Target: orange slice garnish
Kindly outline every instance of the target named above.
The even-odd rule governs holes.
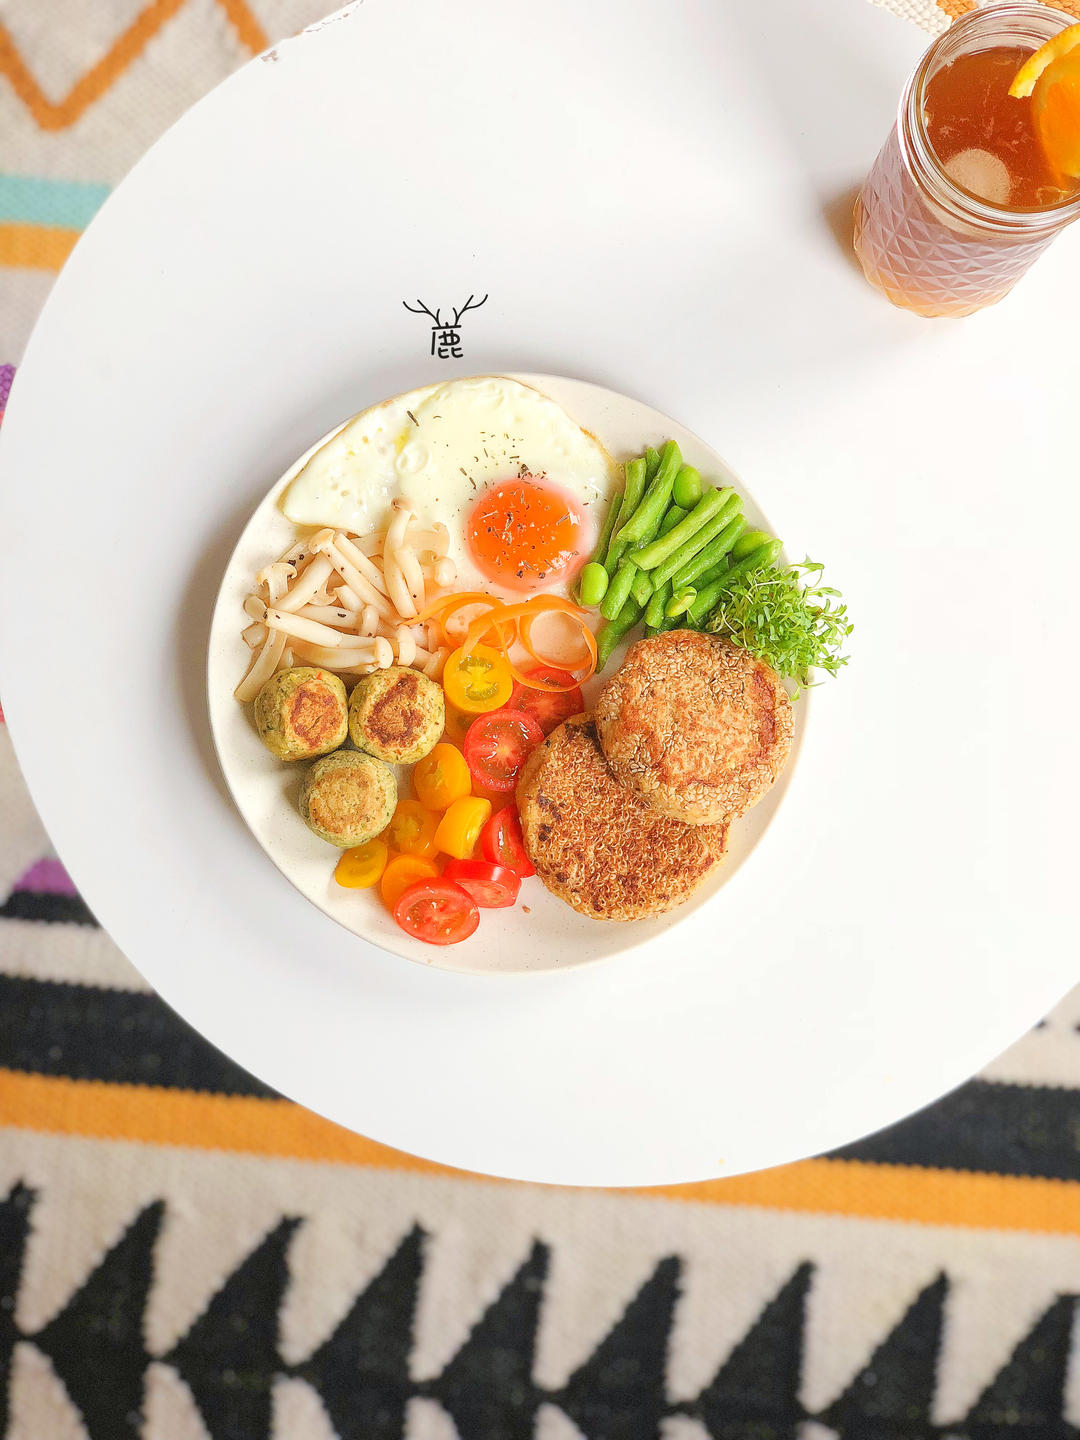
[[[1015,98],[1031,97],[1033,123],[1049,162],[1061,175],[1080,179],[1080,23],[1064,29],[1030,56],[1014,78],[1009,94]]]
[[[1051,64],[1061,59],[1080,46],[1080,22],[1060,31],[1031,55],[1017,73],[1009,89],[1009,94],[1014,98],[1025,98],[1031,96],[1037,82]]]

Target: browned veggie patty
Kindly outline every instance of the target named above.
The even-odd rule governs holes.
[[[280,759],[288,761],[313,758],[335,750],[344,743],[347,733],[347,707],[345,687],[339,677],[319,668],[296,667],[276,673],[264,685],[255,700],[254,713],[259,735],[266,747]]]
[[[399,764],[412,763],[424,757],[440,739],[445,725],[445,710],[442,687],[412,668],[392,666],[361,679],[353,690],[349,707],[349,735],[357,747],[389,763]]]
[[[779,678],[768,665],[726,639],[677,629],[631,645],[623,666],[602,691],[596,706],[596,726],[602,750],[616,778],[663,814],[693,824],[711,824],[736,818],[760,800],[780,774],[791,748],[792,706]]]
[[[575,716],[558,728],[530,755],[516,791],[526,851],[546,887],[580,913],[601,919],[635,920],[658,915],[684,902],[722,859],[727,841],[727,825],[693,826],[660,815],[636,794],[615,781],[601,753],[592,716]]]

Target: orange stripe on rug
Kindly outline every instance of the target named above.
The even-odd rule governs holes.
[[[80,231],[56,227],[50,227],[14,222],[0,222],[0,266],[58,271],[66,261],[79,237]]]
[[[42,1076],[0,1069],[0,1124],[40,1132],[232,1152],[487,1180],[397,1151],[349,1131],[289,1101],[217,1095]],[[1080,1184],[1037,1177],[1009,1176],[821,1159],[752,1174],[679,1186],[647,1188],[624,1192],[650,1198],[971,1228],[1080,1234]]]
[[[218,0],[241,42],[254,53],[259,53],[268,47],[269,41],[267,36],[256,18],[249,8],[245,0]]]
[[[7,79],[40,128],[47,131],[57,131],[71,126],[98,100],[104,95],[142,52],[154,37],[186,4],[188,0],[152,0],[97,63],[80,78],[65,97],[55,102],[44,93],[6,27],[0,22],[0,75]],[[244,0],[218,0],[242,43],[254,51],[265,49],[267,42],[265,34]]]

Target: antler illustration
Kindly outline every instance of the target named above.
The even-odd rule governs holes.
[[[461,318],[468,310],[478,308],[484,304],[488,298],[487,292],[481,300],[473,304],[473,295],[470,295],[462,308],[454,310],[454,326],[459,325]]]
[[[436,327],[441,327],[440,310],[432,312],[421,300],[417,299],[417,305],[414,307],[403,301],[404,307],[412,313],[428,315],[433,321]]]

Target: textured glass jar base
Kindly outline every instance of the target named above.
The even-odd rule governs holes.
[[[866,180],[855,206],[855,249],[867,279],[897,305],[928,317],[969,315],[1004,298],[1051,241],[1052,235],[1004,237],[956,228],[946,222],[944,214],[926,200],[904,163],[897,132],[894,128]]]

